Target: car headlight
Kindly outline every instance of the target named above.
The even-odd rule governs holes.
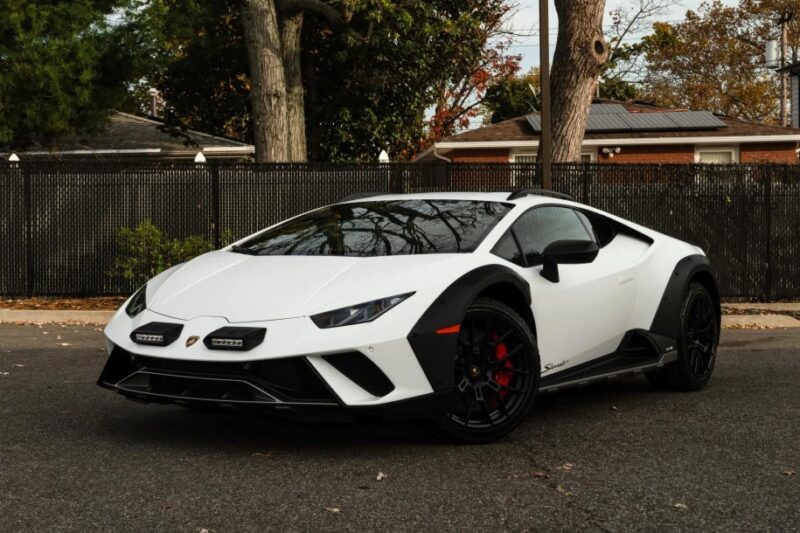
[[[415,293],[412,292],[355,305],[311,316],[312,321],[320,328],[324,329],[370,322],[376,319]]]
[[[147,285],[145,285],[134,294],[127,306],[125,310],[129,317],[134,318],[146,309],[146,293]]]

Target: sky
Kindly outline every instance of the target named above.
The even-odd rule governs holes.
[[[511,21],[513,28],[517,30],[529,30],[533,28],[538,30],[538,0],[517,0],[520,8]],[[539,64],[538,33],[536,36],[521,38],[514,44],[513,52],[523,55],[523,72]],[[674,21],[682,20],[688,9],[696,10],[703,0],[681,0],[675,4],[663,18],[663,20]],[[557,19],[552,0],[550,0],[550,41],[551,55],[555,45],[557,30]],[[604,25],[610,24],[608,11],[622,5],[633,5],[638,4],[638,0],[606,0],[606,13]],[[722,0],[724,5],[736,5],[739,0]]]

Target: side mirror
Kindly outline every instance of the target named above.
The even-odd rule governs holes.
[[[593,263],[599,252],[599,246],[594,241],[570,240],[560,240],[550,244],[543,250],[543,267],[541,274],[544,278],[554,283],[560,282],[558,267],[559,264],[584,264]]]

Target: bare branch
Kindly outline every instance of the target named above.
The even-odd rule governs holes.
[[[368,37],[363,35],[352,27],[345,16],[329,4],[320,0],[279,0],[277,4],[278,10],[283,13],[296,13],[302,11],[308,11],[323,17],[337,30],[342,31],[359,41],[367,41]]]

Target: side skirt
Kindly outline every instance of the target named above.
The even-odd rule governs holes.
[[[539,389],[539,393],[550,393],[569,388],[585,386],[591,383],[602,381],[622,376],[636,374],[660,368],[677,360],[678,356],[677,345],[674,340],[645,330],[632,330],[627,332],[618,349],[613,353],[575,367],[567,369],[552,375],[542,378]]]

